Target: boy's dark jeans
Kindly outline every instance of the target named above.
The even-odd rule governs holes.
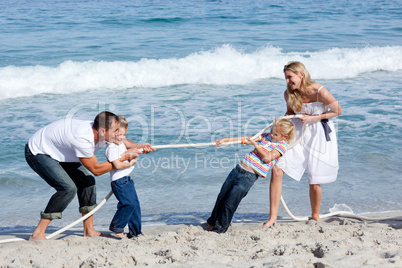
[[[214,226],[213,231],[219,233],[225,233],[230,225],[231,221],[236,210],[241,201],[247,194],[250,189],[258,178],[257,175],[243,169],[238,165],[229,173],[229,174],[225,181],[217,198],[216,203],[210,217],[207,221],[209,225]]]
[[[129,231],[127,237],[129,238],[137,236],[141,233],[141,214],[140,205],[136,191],[134,183],[128,175],[117,180],[111,182],[112,191],[118,200],[117,211],[114,216],[110,225],[109,230],[115,232],[124,232],[124,228],[128,223]]]

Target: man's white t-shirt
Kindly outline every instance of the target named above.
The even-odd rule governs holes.
[[[117,145],[113,143],[107,143],[107,146],[105,151],[105,155],[108,161],[113,162],[113,161],[121,158],[121,154],[128,150],[124,144],[124,143]],[[121,169],[117,169],[113,168],[110,172],[110,181],[114,181],[130,174],[134,168],[134,166],[132,166],[127,168]],[[128,160],[124,161],[128,163]]]
[[[79,162],[79,158],[91,158],[105,143],[104,141],[95,144],[94,136],[92,128],[93,122],[74,119],[61,119],[44,127],[35,133],[28,141],[28,145],[33,155],[41,154],[45,154],[60,162]]]

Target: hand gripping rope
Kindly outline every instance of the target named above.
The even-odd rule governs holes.
[[[59,230],[47,236],[46,235],[46,239],[50,239],[63,232],[71,228],[81,222],[85,220],[91,216],[101,208],[113,194],[111,190],[102,201],[91,211],[79,219]],[[337,211],[335,212],[328,213],[321,215],[319,215],[321,219],[336,216],[356,219],[366,221],[373,221],[396,220],[401,220],[397,218],[370,218],[362,216],[357,215],[350,211]],[[193,147],[216,146],[215,142],[208,143],[179,144],[163,145],[158,145],[152,147],[156,149],[181,148],[188,147]],[[281,202],[286,212],[293,220],[298,221],[306,221],[310,219],[307,216],[301,217],[294,216],[287,206],[282,196],[281,197]],[[290,143],[289,149],[293,147],[300,142],[308,130],[308,125],[305,124],[303,130],[303,134],[298,140],[291,144]],[[259,132],[252,137],[252,139],[259,137],[263,133],[267,131],[273,124],[272,122]],[[13,238],[11,239],[7,239],[0,241],[0,243],[12,242],[19,241],[26,241],[25,239],[19,238]],[[244,141],[240,140],[239,141],[235,141],[223,143],[220,145],[230,145],[235,144],[244,143]],[[300,118],[302,115],[288,115],[280,118],[290,119],[293,118]]]

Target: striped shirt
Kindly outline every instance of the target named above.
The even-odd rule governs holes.
[[[248,154],[242,159],[242,163],[248,166],[254,170],[259,176],[265,177],[270,169],[275,165],[279,158],[279,157],[267,163],[263,162],[259,155],[254,150]],[[288,144],[285,140],[278,142],[271,142],[271,136],[265,133],[261,135],[260,141],[257,142],[257,144],[263,147],[261,148],[267,152],[270,152],[275,149],[280,152],[281,156],[284,155],[288,148]]]

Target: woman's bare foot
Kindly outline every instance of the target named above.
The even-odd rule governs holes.
[[[31,235],[28,240],[30,241],[34,241],[47,240],[45,236],[43,235]]]
[[[273,227],[276,223],[276,221],[272,220],[268,220],[267,222],[263,224],[262,228],[264,228],[269,227],[267,228]]]
[[[206,228],[207,231],[211,231],[214,227],[214,226],[208,224],[208,226]]]
[[[318,222],[321,222],[322,221],[320,217],[319,216],[318,214],[317,216],[315,216],[309,217],[309,220],[314,220]]]

